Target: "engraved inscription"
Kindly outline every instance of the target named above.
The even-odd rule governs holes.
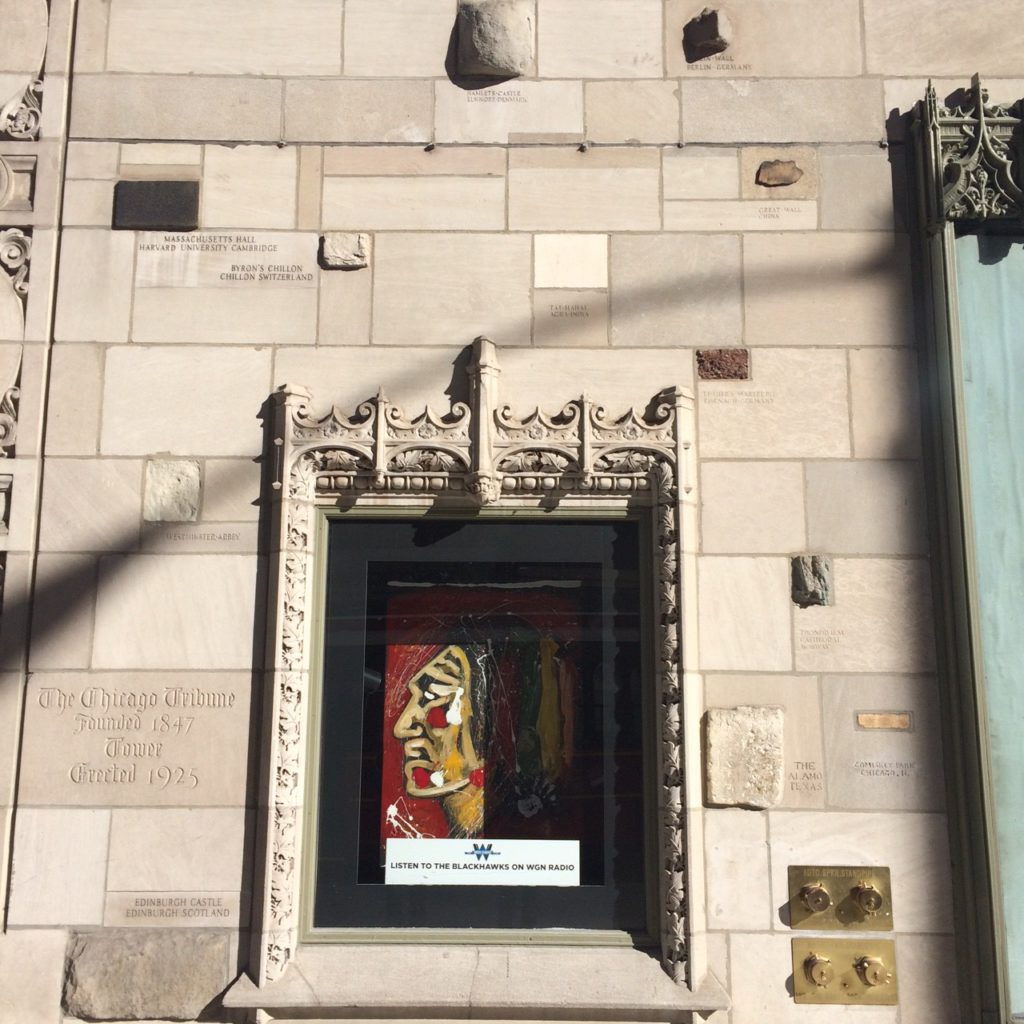
[[[788,772],[788,788],[790,792],[822,792],[824,787],[824,774],[816,761],[795,761],[792,770]]]
[[[248,726],[248,693],[243,673],[214,676],[210,682],[196,685],[175,681],[172,675],[160,673],[152,683],[136,678],[119,685],[93,682],[96,677],[72,675],[45,677],[55,684],[39,683],[31,692],[26,721],[26,758],[33,770],[26,770],[27,797],[30,801],[122,805],[194,803],[218,804],[244,794],[245,742]]]
[[[829,650],[835,648],[846,635],[846,630],[839,628],[800,628],[798,632],[798,649],[802,651],[814,651]]]
[[[467,102],[474,103],[527,103],[527,99],[521,89],[484,89],[486,90],[471,91],[466,93]]]
[[[713,404],[766,405],[774,404],[776,395],[773,389],[746,389],[704,388],[701,394],[701,400],[706,403]]]
[[[554,318],[564,318],[585,319],[590,317],[591,313],[590,307],[585,304],[569,303],[571,304],[549,304],[549,315]]]
[[[139,232],[136,280],[138,287],[240,287],[285,286],[316,287],[316,271],[317,236],[305,233],[258,232],[254,233],[197,233]]]
[[[910,778],[917,774],[919,770],[918,765],[912,761],[858,760],[853,763],[852,768],[858,774],[864,777],[904,778]]]
[[[243,901],[239,892],[210,892],[206,891],[182,892],[114,891],[107,894],[104,915],[104,925],[108,927],[237,927],[243,910]]]

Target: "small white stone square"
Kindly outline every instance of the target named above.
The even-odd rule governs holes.
[[[756,808],[767,808],[779,805],[784,795],[784,710],[777,706],[753,706],[743,705],[735,708],[709,708],[707,714],[706,757],[707,800],[710,804]]]
[[[537,234],[534,240],[534,285],[538,288],[606,288],[608,284],[608,245],[607,236],[603,234]]]

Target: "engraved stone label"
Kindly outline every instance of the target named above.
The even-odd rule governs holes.
[[[244,913],[248,916],[248,897],[244,900],[239,892],[153,892],[118,891],[106,893],[103,924],[108,927],[208,927],[237,928]]]
[[[787,775],[787,789],[793,793],[813,793],[824,792],[824,774],[816,761],[796,761]]]
[[[813,628],[801,627],[798,631],[798,649],[802,651],[827,650],[834,648],[845,636],[845,630],[838,628]]]
[[[606,346],[608,342],[608,295],[607,291],[591,290],[537,289],[534,295],[534,321],[535,343],[539,345],[557,345]]]
[[[702,389],[700,397],[704,403],[744,405],[769,405],[775,403],[775,391],[768,389],[738,389],[710,388]]]
[[[24,803],[120,806],[143,805],[222,805],[244,801],[250,678],[244,673],[207,673],[191,678],[174,673],[108,674],[36,674],[29,685],[26,715],[25,764],[22,793]]]
[[[318,237],[311,233],[260,232],[248,233],[206,232],[192,233],[143,232],[138,235],[136,281],[137,287],[289,287],[316,288]]]

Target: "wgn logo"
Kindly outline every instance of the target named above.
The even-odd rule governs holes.
[[[480,843],[473,843],[473,850],[464,852],[466,856],[475,856],[478,862],[479,860],[487,861],[490,856],[501,856],[500,852],[492,850],[493,844],[491,843],[484,844]]]

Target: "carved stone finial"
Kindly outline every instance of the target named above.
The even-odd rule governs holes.
[[[916,130],[922,134],[927,177],[931,192],[927,213],[930,229],[937,230],[947,221],[987,219],[1024,216],[1024,141],[1021,137],[1024,119],[1021,100],[1009,105],[992,105],[978,75],[974,75],[964,103],[948,107],[939,103],[934,86],[930,83],[917,113]]]

